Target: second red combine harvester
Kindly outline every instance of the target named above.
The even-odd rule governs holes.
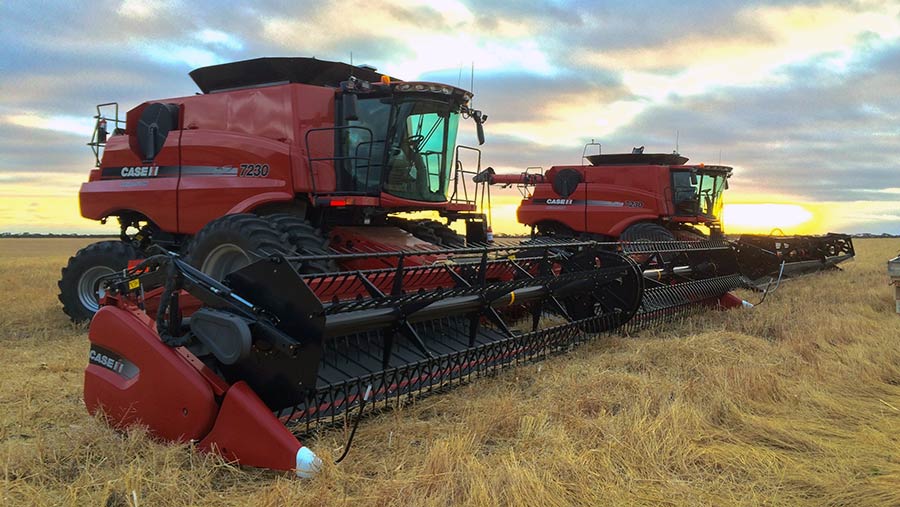
[[[687,164],[688,158],[676,153],[644,153],[644,146],[629,153],[586,155],[588,164],[552,167],[545,172],[528,171],[516,174],[496,174],[490,167],[474,177],[475,182],[520,187],[524,198],[516,211],[519,222],[532,228],[532,238],[607,241],[623,241],[625,250],[642,247],[634,243],[669,241],[725,240],[722,222],[723,196],[732,173],[732,167],[719,165]],[[779,273],[785,275],[801,274],[831,267],[854,256],[852,240],[847,234],[830,234],[823,236],[779,236],[743,235],[729,243],[741,272],[750,279],[763,283]]]

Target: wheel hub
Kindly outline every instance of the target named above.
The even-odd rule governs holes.
[[[92,312],[99,311],[99,297],[100,281],[106,276],[115,273],[115,270],[107,266],[95,266],[86,270],[79,279],[78,286],[78,295],[79,301],[84,307]]]
[[[235,244],[225,243],[214,248],[204,260],[200,269],[211,277],[217,280],[222,280],[228,274],[250,264],[251,260],[249,256],[244,250]]]

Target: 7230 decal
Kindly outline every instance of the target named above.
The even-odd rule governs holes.
[[[269,173],[269,164],[240,164],[238,175],[240,177],[267,177]]]

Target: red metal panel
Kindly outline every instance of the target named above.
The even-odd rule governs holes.
[[[120,171],[118,178],[108,179],[104,177],[83,184],[79,193],[81,213],[85,218],[98,220],[124,210],[132,210],[142,213],[165,231],[175,232],[177,228],[176,190],[178,185],[178,173],[176,168],[174,172],[148,177],[130,178],[122,178]],[[176,167],[180,165],[178,143],[181,131],[172,131],[168,136],[162,150],[152,163],[146,164],[130,149],[128,136],[120,135],[112,136],[106,146],[101,167],[101,173],[105,168],[107,173],[117,172],[117,168],[130,167]]]
[[[209,221],[226,214],[250,211],[253,207],[266,202],[293,200],[291,177],[290,146],[284,142],[238,133],[215,130],[185,130],[182,136],[182,174],[178,189],[179,227],[177,232],[195,234]]]
[[[438,249],[437,245],[419,239],[398,227],[380,226],[342,226],[333,228],[330,232],[330,246],[338,252],[385,252],[419,250]],[[345,261],[341,267],[345,270],[378,269],[397,266],[398,257],[380,257],[371,259],[349,260]],[[446,260],[447,255],[412,255],[404,258],[405,265],[429,265],[442,260]]]
[[[335,125],[335,90],[331,88],[297,84],[288,85],[291,91],[293,112],[296,132],[293,164],[294,176],[294,190],[299,193],[313,192],[322,193],[334,192],[336,185],[334,163],[331,158],[335,156],[335,130],[313,130],[316,129],[332,129]],[[330,159],[315,162],[309,165],[308,158]],[[309,152],[307,152],[307,133],[309,142]]]
[[[722,295],[718,300],[718,304],[720,308],[725,309],[729,309],[740,308],[744,306],[745,302],[744,300],[730,292],[729,292]]]
[[[281,470],[293,470],[297,465],[297,452],[302,445],[293,435],[274,415],[245,382],[239,381],[230,387],[225,396],[218,417],[212,430],[199,444],[200,450],[218,452],[228,460],[237,461],[243,465]]]
[[[85,371],[84,390],[84,401],[89,412],[93,414],[102,409],[114,427],[123,428],[136,424],[146,425],[155,436],[168,440],[184,442],[203,438],[212,428],[218,409],[212,390],[202,376],[171,348],[163,344],[153,329],[149,317],[111,306],[103,306],[91,321],[89,335],[94,355]]]
[[[182,104],[184,130],[222,130],[291,143],[295,140],[291,114],[291,97],[287,86],[274,86],[269,87],[232,91],[228,92],[161,100],[160,102],[168,102]]]
[[[516,212],[519,222],[528,225],[532,225],[543,222],[557,222],[564,225],[574,231],[585,231],[585,205],[583,201],[586,192],[584,184],[579,184],[574,193],[567,198],[563,198],[553,190],[551,183],[542,183],[535,186],[531,200],[523,201]],[[546,204],[548,199],[559,204]],[[572,200],[568,204],[566,199]]]
[[[666,213],[670,190],[668,166],[624,165],[620,166],[556,166],[549,169],[546,174],[545,183],[536,183],[531,200],[524,200],[518,211],[519,222],[530,225],[545,221],[559,222],[574,230],[617,237],[626,228],[633,223],[644,220],[657,220]],[[552,189],[553,175],[564,169],[573,169],[581,172],[584,181],[569,198],[573,202],[565,203]],[[547,199],[554,199],[557,204],[545,204]]]

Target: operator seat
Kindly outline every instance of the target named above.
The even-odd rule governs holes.
[[[689,215],[695,215],[699,212],[698,205],[699,205],[697,188],[690,183],[690,173],[682,172],[673,173],[674,187],[673,195],[676,214]]]

